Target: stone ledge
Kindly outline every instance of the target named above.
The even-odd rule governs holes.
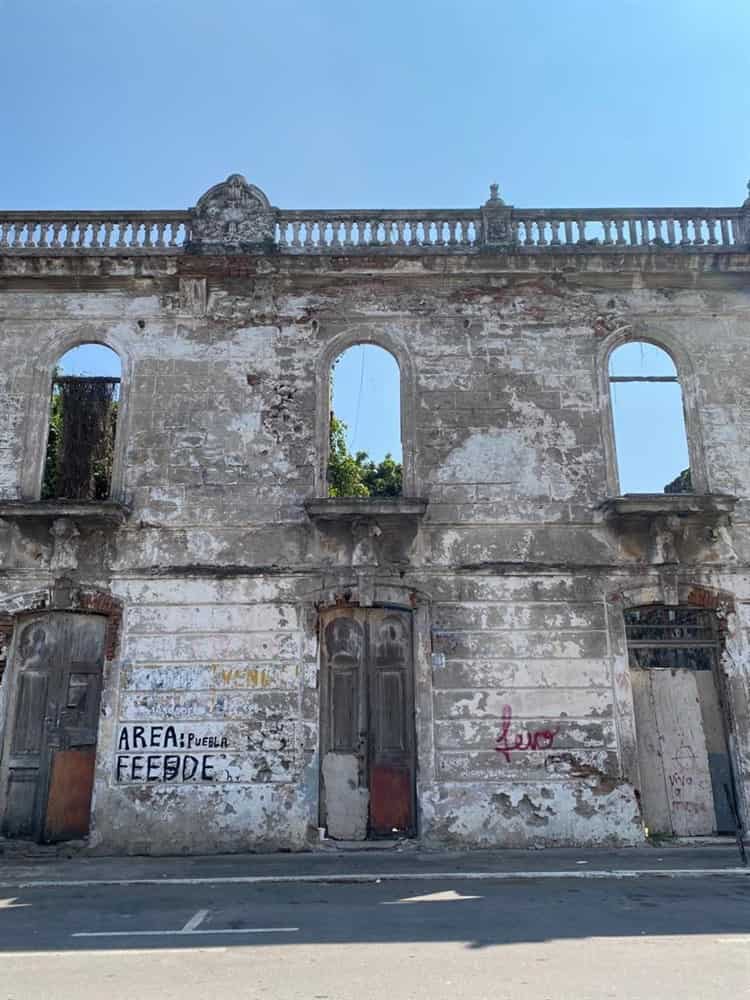
[[[697,494],[693,493],[671,494],[649,494],[629,494],[605,499],[598,507],[607,518],[642,518],[672,516],[694,516],[715,517],[731,514],[738,501],[738,497],[727,494]]]
[[[304,506],[309,517],[314,521],[321,521],[372,517],[383,518],[396,517],[421,518],[427,510],[428,500],[420,498],[395,498],[391,500],[382,498],[316,498],[305,501]]]
[[[80,521],[104,521],[119,524],[124,522],[130,511],[125,504],[112,501],[100,501],[52,500],[50,501],[0,501],[0,519],[47,519],[70,518]]]

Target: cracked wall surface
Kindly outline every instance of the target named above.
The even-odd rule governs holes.
[[[622,610],[632,602],[731,599],[722,664],[731,696],[731,742],[745,811],[750,783],[750,674],[747,647],[750,593],[750,389],[746,375],[750,337],[750,256],[739,252],[719,259],[685,253],[536,257],[493,252],[478,256],[346,256],[327,258],[268,254],[91,258],[0,256],[0,408],[0,626],[28,608],[24,594],[53,608],[61,583],[111,594],[123,609],[119,649],[107,662],[99,734],[91,843],[98,850],[128,853],[303,849],[318,837],[320,781],[318,612],[325,607],[394,605],[414,611],[418,835],[424,843],[460,846],[631,844],[643,840],[636,741]],[[607,351],[624,339],[648,339],[677,354],[693,450],[704,492],[738,497],[732,516],[690,513],[660,527],[674,543],[653,545],[654,515],[607,517],[599,505],[613,494],[613,458],[605,383]],[[364,513],[364,530],[349,520],[313,516],[305,506],[321,492],[327,438],[328,358],[339,343],[380,342],[401,360],[411,495],[428,501],[425,513]],[[115,499],[127,508],[121,522],[64,512],[20,514],[13,505],[38,500],[52,368],[65,349],[82,342],[107,343],[123,361],[123,414]],[[62,551],[52,526],[62,517],[75,524]],[[357,529],[369,539],[366,556],[357,556]],[[7,670],[0,691],[3,712],[10,696]],[[198,762],[184,770],[183,750]]]

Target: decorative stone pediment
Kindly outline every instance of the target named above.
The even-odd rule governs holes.
[[[275,214],[265,194],[239,174],[231,174],[227,180],[212,187],[202,196],[192,210],[191,239],[191,249],[205,251],[210,249],[243,251],[263,247],[273,241],[274,236]]]

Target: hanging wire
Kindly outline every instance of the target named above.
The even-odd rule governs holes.
[[[353,431],[349,443],[349,450],[353,451],[354,445],[357,435],[360,413],[361,402],[363,390],[365,366],[365,345],[360,345],[361,353],[361,359],[360,378]]]

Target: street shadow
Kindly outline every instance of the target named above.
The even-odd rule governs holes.
[[[429,880],[350,884],[208,884],[0,889],[0,953],[17,952],[179,949],[275,946],[302,944],[459,942],[472,949],[512,944],[630,936],[747,935],[750,944],[750,877],[679,878],[653,877],[605,880],[509,880],[505,881],[441,880],[439,876]],[[173,933],[188,925],[198,933]]]

